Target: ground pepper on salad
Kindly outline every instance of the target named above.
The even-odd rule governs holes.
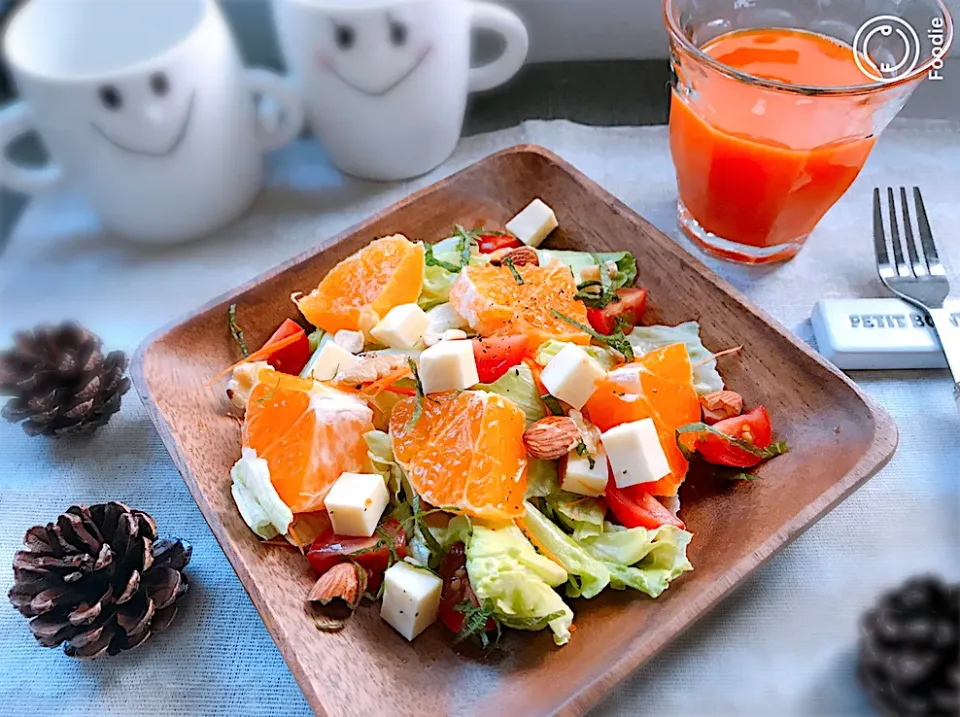
[[[340,630],[364,598],[379,602],[381,617],[409,641],[438,621],[456,639],[494,645],[504,629],[550,630],[558,646],[571,640],[576,606],[608,589],[633,589],[655,599],[692,566],[685,553],[694,535],[684,525],[678,493],[693,459],[712,463],[724,479],[755,480],[748,470],[788,449],[774,439],[769,413],[760,405],[745,411],[741,396],[723,385],[715,355],[703,345],[695,321],[673,326],[642,325],[648,290],[636,285],[638,259],[627,252],[592,253],[554,250],[539,245],[558,224],[553,209],[536,199],[501,231],[455,226],[449,237],[431,245],[399,235],[379,238],[338,264],[311,291],[292,295],[304,321],[286,320],[258,351],[248,352],[240,307],[231,305],[227,325],[244,357],[229,369],[228,397],[243,413],[241,454],[231,472],[231,493],[247,526],[268,545],[292,545],[304,552],[318,579],[306,599],[322,631]]]

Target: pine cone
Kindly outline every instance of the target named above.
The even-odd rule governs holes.
[[[67,322],[57,327],[44,326],[15,334],[15,348],[0,354],[0,395],[13,395],[2,409],[2,416],[12,422],[22,422],[23,429],[30,435],[62,436],[87,434],[106,424],[120,408],[122,395],[130,388],[130,379],[123,376],[127,359],[122,351],[112,352],[105,357],[101,353],[101,340],[77,324]]]
[[[16,553],[14,559],[14,584],[9,593],[9,600],[19,612],[31,619],[30,628],[38,642],[45,647],[54,647],[65,642],[64,651],[70,657],[91,658],[107,653],[113,655],[141,644],[153,634],[167,628],[177,613],[177,600],[187,592],[187,578],[182,572],[190,559],[193,547],[179,539],[157,539],[156,524],[149,515],[115,501],[90,507],[72,506],[53,523],[31,527],[23,538],[27,549]]]
[[[955,716],[960,714],[960,644],[957,639],[960,628],[960,585],[948,585],[934,576],[911,579],[901,587],[884,595],[875,608],[866,614],[861,624],[860,678],[883,714],[899,717]]]

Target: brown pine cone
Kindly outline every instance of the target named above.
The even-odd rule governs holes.
[[[157,539],[156,524],[147,513],[131,509],[118,501],[89,507],[72,506],[53,523],[31,527],[23,538],[27,549],[16,553],[14,559],[14,584],[9,593],[9,600],[19,612],[31,619],[30,628],[38,642],[47,648],[65,643],[64,652],[70,657],[91,658],[106,654],[113,655],[141,644],[153,634],[167,628],[177,613],[177,601],[187,592],[188,582],[182,571],[190,560],[193,547],[179,539]]]
[[[2,409],[2,416],[10,422],[22,422],[23,429],[30,435],[62,436],[88,434],[107,423],[120,408],[122,395],[130,388],[130,379],[123,376],[126,366],[126,355],[121,351],[112,352],[104,357],[101,351],[102,340],[77,324],[68,322],[56,327],[45,326],[15,334],[15,347],[0,354],[0,394],[13,396]]]
[[[862,620],[859,668],[861,679],[874,702],[883,714],[893,717],[956,717],[960,712],[960,585],[950,585],[935,576],[910,579],[902,586],[884,595]]]

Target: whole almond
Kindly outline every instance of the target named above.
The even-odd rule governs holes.
[[[491,264],[498,265],[504,265],[508,258],[516,267],[529,265],[534,266],[539,266],[539,258],[536,250],[528,246],[513,248],[501,256],[491,259]]]
[[[721,390],[701,397],[700,401],[702,408],[704,422],[711,425],[723,420],[741,415],[743,408],[743,399],[738,393],[728,390]]]
[[[576,424],[571,418],[564,416],[550,416],[534,422],[523,434],[523,441],[528,453],[532,457],[545,460],[556,460],[565,455],[576,446],[581,439],[580,432]]]
[[[308,601],[316,606],[328,618],[343,619],[349,616],[359,604],[366,589],[367,583],[366,571],[360,566],[351,562],[344,562],[336,565],[329,569],[318,579],[308,595]]]

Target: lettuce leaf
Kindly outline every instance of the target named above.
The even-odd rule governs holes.
[[[548,554],[561,563],[567,572],[578,579],[569,583],[567,589],[567,596],[591,598],[597,595],[610,583],[610,573],[604,564],[585,551],[575,540],[564,532],[528,501],[525,501],[526,514],[522,520],[523,528]]]
[[[491,611],[501,624],[518,629],[539,630],[549,626],[553,632],[556,644],[563,645],[569,640],[574,613],[553,588],[567,580],[566,571],[548,558],[538,554],[520,530],[513,525],[495,529],[475,524],[466,549],[466,568],[473,589],[483,607]]]
[[[479,385],[478,389],[503,396],[517,404],[524,412],[528,425],[546,416],[546,411],[540,398],[530,368],[524,364],[520,364],[511,369],[493,384]]]
[[[526,498],[535,498],[544,497],[560,492],[559,481],[559,466],[557,461],[552,461],[528,458]]]
[[[453,282],[457,278],[458,274],[447,270],[437,265],[427,265],[425,269],[421,293],[417,303],[422,309],[427,310],[441,304],[448,302],[450,288]],[[459,257],[456,252],[439,252],[435,250],[433,255],[437,260],[456,265],[459,263]]]
[[[627,337],[637,356],[674,344],[683,343],[687,347],[691,362],[695,367],[693,371],[695,389],[698,395],[703,395],[724,389],[724,383],[717,369],[717,361],[711,358],[713,353],[704,347],[700,338],[700,325],[696,322],[687,322],[674,327],[666,326],[637,326]],[[696,366],[701,360],[705,363]]]
[[[261,538],[269,539],[286,533],[294,517],[289,507],[282,501],[272,483],[268,464],[266,460],[258,456],[255,449],[244,447],[241,457],[231,469],[232,484],[231,493],[242,517],[250,529]]]
[[[583,281],[581,274],[584,267],[598,264],[598,260],[601,265],[608,261],[612,261],[617,264],[618,273],[612,282],[612,288],[619,288],[632,285],[637,275],[637,266],[635,258],[628,252],[593,253],[556,250],[547,250],[539,249],[538,253],[541,265],[545,265],[553,259],[558,259],[572,269],[577,285]]]
[[[572,532],[574,541],[580,541],[584,538],[598,536],[603,532],[606,506],[602,500],[595,498],[589,498],[561,491],[548,496],[547,502],[559,523]]]
[[[692,538],[692,534],[673,526],[662,526],[656,530],[637,528],[628,529],[607,523],[601,535],[584,538],[579,542],[591,556],[603,563],[610,573],[610,587],[620,590],[630,587],[656,598],[666,590],[672,580],[693,568],[686,556],[686,549]]]
[[[605,371],[611,371],[620,361],[618,354],[608,347],[589,345],[590,346],[578,346],[598,362]],[[535,357],[536,362],[542,366],[546,366],[550,361],[554,357],[570,343],[554,340],[549,340],[540,346]]]
[[[390,437],[386,432],[378,430],[366,432],[363,436],[368,448],[368,455],[374,470],[383,476],[391,497],[391,503],[395,506],[402,502],[401,492],[403,488],[404,475],[403,470],[395,460],[392,449],[392,445]]]

